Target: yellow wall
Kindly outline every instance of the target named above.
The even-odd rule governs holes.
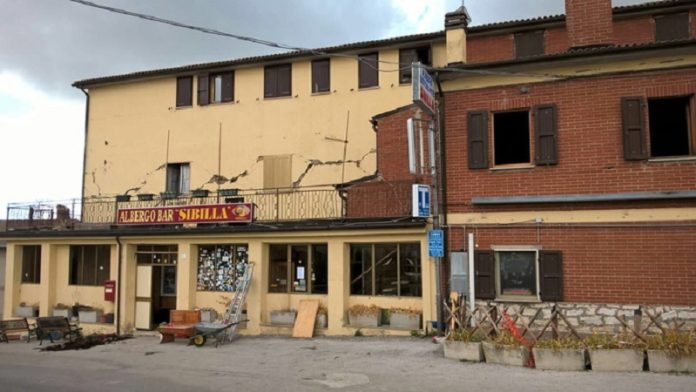
[[[165,163],[191,162],[191,189],[204,188],[214,190],[218,186],[206,183],[218,172],[218,139],[220,124],[222,128],[221,175],[230,178],[246,172],[236,183],[221,186],[245,189],[263,188],[263,156],[292,154],[292,181],[298,180],[311,161],[341,161],[343,157],[343,140],[348,132],[345,182],[375,172],[375,135],[369,120],[372,116],[411,103],[411,85],[399,85],[398,72],[379,72],[379,88],[358,89],[358,61],[353,58],[333,57],[331,61],[331,93],[312,94],[310,88],[311,74],[310,59],[297,60],[292,63],[292,97],[267,99],[263,97],[264,74],[262,64],[235,70],[235,102],[197,106],[197,79],[194,74],[194,106],[186,108],[175,108],[176,77],[168,77],[90,87],[89,128],[85,177],[85,195],[116,195],[133,188],[140,188],[130,193],[158,193],[165,189]],[[332,184],[342,182],[340,164],[321,165],[317,164],[305,175],[299,186]],[[433,50],[433,57],[436,67],[446,62],[444,43],[436,43]],[[398,63],[398,48],[379,50],[380,61]],[[380,70],[395,71],[397,64],[380,63]]]
[[[41,285],[39,284],[32,284],[22,283],[20,287],[20,298],[19,303],[23,303],[27,306],[38,306],[39,304]],[[14,314],[14,310],[13,312],[9,314]]]

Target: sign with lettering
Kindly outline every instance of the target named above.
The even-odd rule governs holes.
[[[412,66],[412,94],[413,102],[417,104],[422,109],[432,115],[435,113],[435,100],[434,83],[432,78],[427,71],[427,70],[422,67],[420,63],[414,63]]]
[[[228,204],[175,206],[146,208],[132,208],[118,209],[117,214],[117,224],[122,225],[154,225],[171,224],[206,223],[253,222],[253,204],[249,203],[230,203]]]

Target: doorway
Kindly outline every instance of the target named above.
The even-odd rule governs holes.
[[[136,250],[137,273],[136,280],[136,290],[135,325],[137,329],[151,330],[160,324],[169,322],[170,311],[176,309],[177,284],[176,286],[178,246],[174,245],[139,245]]]

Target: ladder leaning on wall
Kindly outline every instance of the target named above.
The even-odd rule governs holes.
[[[236,289],[232,298],[225,312],[222,324],[232,324],[231,327],[225,330],[219,340],[222,342],[230,342],[236,336],[236,330],[240,322],[243,322],[247,320],[241,320],[243,308],[249,289],[251,282],[254,267],[254,263],[250,262],[239,265],[238,268],[243,268],[244,270],[242,276],[237,279]]]

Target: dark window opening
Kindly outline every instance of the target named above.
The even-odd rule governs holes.
[[[312,60],[312,93],[329,92],[330,90],[330,59]]]
[[[544,45],[544,30],[538,31],[526,32],[514,34],[515,54],[516,58],[521,58],[544,54],[545,50]]]
[[[210,103],[232,102],[234,99],[234,72],[225,72],[227,73],[212,74],[210,77]]]
[[[38,245],[22,246],[22,274],[21,283],[33,283],[37,284],[40,283],[41,269],[41,246]]]
[[[187,76],[183,77],[177,77],[176,103],[176,107],[181,107],[192,106],[192,99],[193,77],[191,76]]]
[[[324,294],[328,293],[328,249],[326,244],[298,245],[274,244],[269,246],[269,293],[293,293]]]
[[[385,243],[383,244],[351,244],[350,249],[350,295],[406,296],[411,297],[421,297],[421,272],[420,243]]]
[[[402,49],[399,52],[399,80],[401,84],[411,83],[412,78],[412,63],[419,62],[424,65],[428,66],[432,65],[431,47],[427,46],[425,47]]]
[[[366,88],[371,87],[378,86],[379,82],[378,71],[378,53],[372,53],[370,54],[364,54],[359,56],[359,70],[359,88]]]
[[[189,192],[190,174],[190,167],[188,163],[177,163],[175,164],[167,164],[166,183],[166,191],[169,192],[179,194],[185,194]]]
[[[102,286],[110,277],[110,246],[106,245],[91,245],[77,246],[70,246],[70,268],[69,285]]]
[[[689,23],[689,13],[683,13],[664,15],[655,16],[655,41],[664,41],[684,39],[690,38]]]
[[[264,70],[264,98],[270,98],[287,96],[291,96],[291,64],[281,64],[283,65],[267,66]]]
[[[650,135],[650,149],[652,157],[682,156],[694,154],[693,147],[693,135],[690,129],[690,98],[686,97],[678,98],[654,99],[648,100]]]
[[[528,111],[521,111],[517,112],[494,113],[494,145],[495,165],[500,165],[526,163],[530,163],[530,138],[529,115]]]

